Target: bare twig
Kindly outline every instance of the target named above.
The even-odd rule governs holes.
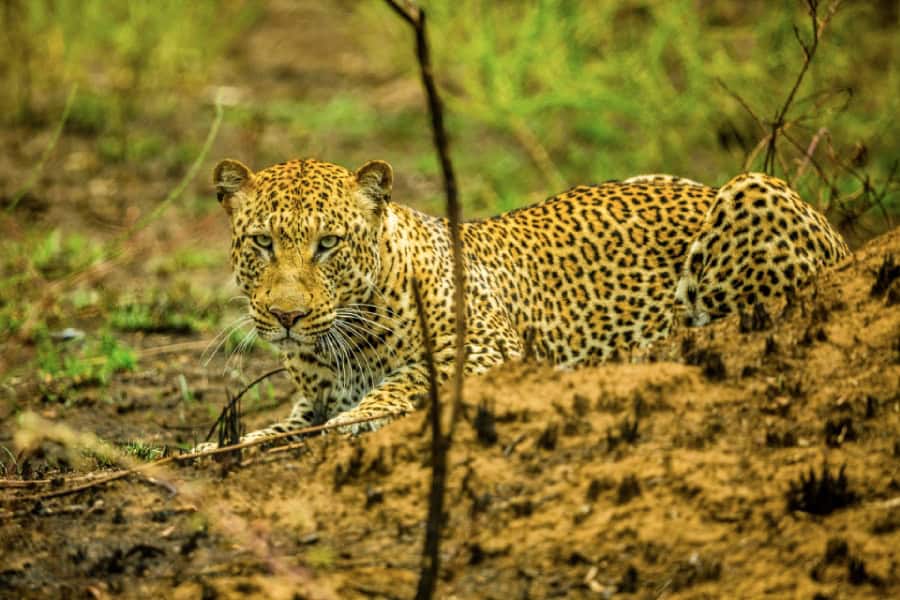
[[[769,134],[767,129],[762,119],[756,115],[756,114],[746,101],[738,94],[729,87],[727,85],[721,78],[717,77],[716,81],[719,86],[742,106],[747,113],[751,116],[764,135],[768,136]]]
[[[425,353],[424,357],[429,380],[429,412],[432,435],[432,479],[429,497],[429,508],[426,527],[426,536],[422,556],[422,567],[416,595],[416,600],[425,600],[433,597],[439,568],[439,550],[446,476],[446,455],[449,444],[449,438],[443,436],[441,429],[441,407],[438,390],[437,374],[433,356],[433,344],[423,306],[418,279],[413,278],[413,288],[418,318],[422,332]]]
[[[75,486],[31,495],[24,495],[0,496],[0,504],[32,501],[36,501],[73,494],[139,473],[173,463],[183,463],[197,459],[226,453],[270,443],[281,439],[325,431],[336,428],[363,423],[383,418],[383,415],[375,415],[338,424],[326,424],[293,430],[245,442],[204,451],[171,456],[123,470],[113,472],[106,476],[100,477]],[[67,481],[63,479],[63,487]]]
[[[794,178],[797,181],[805,172],[807,167],[811,164],[812,158],[822,137],[828,135],[828,129],[822,126],[813,137],[804,153],[803,158],[797,168]]]
[[[413,279],[413,289],[426,351],[426,365],[428,370],[432,435],[432,482],[429,501],[429,510],[420,576],[416,594],[416,599],[423,600],[433,598],[439,567],[439,551],[446,470],[446,455],[462,405],[464,368],[466,356],[465,345],[466,325],[463,250],[460,221],[461,214],[455,177],[449,153],[449,144],[444,125],[442,105],[433,76],[426,27],[425,12],[409,0],[386,0],[389,6],[412,27],[415,33],[417,59],[431,117],[434,144],[439,157],[444,179],[448,223],[453,252],[454,307],[455,317],[455,357],[452,381],[452,407],[448,435],[443,437],[441,430],[441,413],[437,387],[437,372],[434,364],[432,342],[423,310],[418,281]]]
[[[287,371],[287,368],[281,367],[268,372],[260,376],[246,386],[236,395],[228,400],[216,421],[211,427],[204,439],[207,441],[212,437],[212,435],[224,420],[229,411],[234,411],[236,405],[246,392],[264,380],[281,372]]]
[[[443,173],[448,223],[453,251],[453,267],[456,351],[452,381],[453,399],[452,410],[448,436],[452,439],[457,416],[462,406],[463,382],[466,353],[465,348],[466,321],[465,304],[464,271],[461,231],[461,209],[458,199],[458,190],[449,151],[449,143],[444,124],[443,106],[434,80],[426,29],[425,11],[409,0],[386,0],[387,4],[414,29],[416,41],[416,52],[422,82],[426,93],[432,124],[433,139]]]
[[[810,42],[805,42],[802,38],[797,27],[794,28],[795,35],[801,47],[804,57],[803,63],[793,85],[771,124],[771,131],[764,160],[763,169],[766,173],[773,174],[777,155],[777,139],[786,124],[786,116],[806,75],[817,50],[820,38],[825,28],[841,4],[841,0],[837,0],[831,4],[824,17],[820,20],[818,11],[819,5],[819,0],[806,0],[811,23],[810,27],[812,38]]]
[[[49,159],[59,140],[69,116],[77,94],[77,84],[73,84],[69,93],[60,118],[48,144],[45,148],[37,164],[32,170],[25,183],[14,195],[6,208],[7,213],[12,212],[24,196],[32,189],[38,178],[43,171]]]

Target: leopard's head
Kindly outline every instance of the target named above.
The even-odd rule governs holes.
[[[232,239],[231,261],[237,284],[249,299],[249,313],[260,335],[268,341],[311,345],[330,328],[341,308],[364,302],[372,296],[372,287],[380,271],[380,238],[385,211],[392,190],[392,168],[383,161],[369,161],[355,172],[330,164],[310,159],[289,161],[255,173],[237,160],[224,160],[215,167],[213,177],[218,199],[231,219]]]

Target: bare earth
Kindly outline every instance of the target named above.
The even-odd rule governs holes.
[[[515,364],[466,383],[466,416],[458,425],[451,455],[440,596],[464,598],[555,597],[795,597],[808,598],[895,597],[900,594],[900,325],[898,278],[878,297],[870,293],[887,255],[900,256],[900,229],[871,242],[786,310],[771,306],[772,328],[761,318],[744,324],[766,329],[743,333],[736,317],[702,330],[681,331],[651,354],[675,360],[561,372],[532,364]],[[207,463],[168,470],[151,481],[136,477],[59,498],[7,504],[0,536],[4,554],[0,593],[7,596],[240,597],[409,598],[415,589],[430,474],[428,435],[423,435],[423,414],[415,414],[374,434],[351,440],[332,435],[314,437],[294,451],[245,456],[243,467]],[[160,441],[178,442],[184,434],[166,429],[166,395],[153,403],[140,398],[167,378],[165,371],[135,375],[117,382],[135,401],[127,411],[100,402],[67,409],[66,423],[110,437],[139,438],[157,429]],[[248,415],[248,428],[267,422],[275,411]],[[804,495],[798,488],[811,471],[817,478]],[[4,494],[46,492],[46,485]],[[832,480],[821,486],[823,462]]]

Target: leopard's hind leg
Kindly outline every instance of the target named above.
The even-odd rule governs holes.
[[[737,176],[720,189],[689,249],[675,293],[677,303],[686,311],[686,321],[693,325],[702,325],[733,312],[743,310],[772,297],[791,293],[806,285],[822,269],[839,261],[849,253],[846,243],[821,214],[800,199],[798,195],[781,180],[761,173],[748,173]]]

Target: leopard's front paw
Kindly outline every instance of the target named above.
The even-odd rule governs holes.
[[[203,442],[193,447],[190,451],[191,454],[207,452],[218,448],[218,444],[214,442]]]
[[[389,417],[376,419],[368,421],[357,422],[368,415],[354,414],[350,412],[340,414],[326,422],[326,426],[336,426],[330,431],[335,431],[340,434],[345,435],[358,435],[361,433],[375,431],[392,420]]]
[[[322,433],[327,433],[331,432],[348,436],[359,434],[358,424],[346,424],[354,419],[346,417],[347,413],[343,413],[328,420],[325,424],[329,428]]]

